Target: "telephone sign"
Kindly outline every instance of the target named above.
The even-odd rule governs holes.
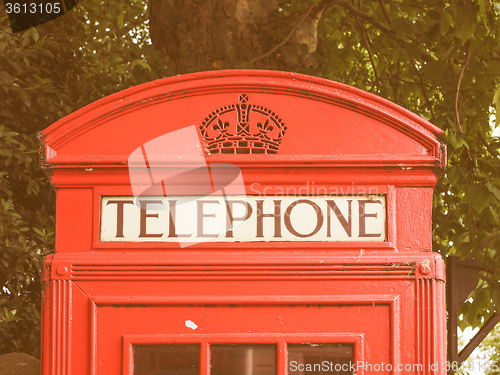
[[[184,196],[154,197],[134,199],[134,197],[103,197],[101,206],[100,239],[103,243],[117,241],[124,242],[191,242],[209,241],[224,242],[283,241],[385,241],[385,196],[281,196],[267,197],[246,195],[214,198]]]

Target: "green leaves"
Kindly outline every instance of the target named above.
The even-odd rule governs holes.
[[[0,224],[0,297],[0,352],[16,350],[24,351],[37,355],[39,348],[39,326],[40,284],[39,277],[42,258],[53,248],[53,236],[48,240],[39,236],[32,230],[32,226],[48,228],[53,227],[53,217],[51,204],[52,194],[38,170],[37,160],[29,155],[28,150],[36,146],[36,141],[30,137],[21,135],[0,124]],[[46,201],[50,205],[39,205],[39,201]],[[36,171],[30,175],[25,171]]]
[[[456,8],[455,22],[454,22],[456,34],[462,42],[462,45],[473,36],[477,25],[476,21],[477,17],[476,8],[474,4],[470,2],[466,2],[463,6]]]
[[[451,14],[447,11],[444,8],[441,13],[441,16],[439,24],[440,24],[440,31],[442,36],[446,35],[453,24],[453,18]]]
[[[135,0],[113,5],[98,0],[81,3],[63,17],[22,33],[12,34],[5,19],[0,19],[0,250],[0,353],[22,351],[37,356],[39,352],[41,288],[40,271],[43,259],[54,249],[54,194],[39,167],[37,132],[66,115],[101,97],[164,75],[167,68],[163,66],[163,59],[149,46],[146,21],[147,5],[145,1]]]
[[[500,16],[499,7],[486,0],[437,2],[429,0],[417,2],[357,2],[357,13],[339,4],[327,9],[320,22],[318,36],[320,42],[317,60],[324,63],[306,72],[335,79],[382,96],[428,119],[445,131],[445,142],[448,148],[448,167],[439,180],[435,190],[433,218],[434,232],[434,250],[445,255],[449,252],[462,257],[474,257],[487,267],[491,276],[500,266],[500,139],[492,133],[494,125],[500,125]],[[500,311],[496,294],[492,292],[492,283],[481,284],[481,289],[464,308],[465,324],[477,325],[495,309]]]
[[[491,193],[487,186],[482,185],[479,185],[469,188],[460,204],[472,204],[474,210],[480,213],[491,204],[498,204],[498,200]]]
[[[391,27],[394,32],[399,35],[413,35],[415,32],[415,28],[410,21],[404,17],[400,16],[392,20],[391,25]]]
[[[499,126],[500,124],[500,84],[498,84],[495,91],[493,98],[493,104],[495,107],[495,114],[496,112],[495,121],[495,126]]]

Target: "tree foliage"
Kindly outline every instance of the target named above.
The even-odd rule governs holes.
[[[23,351],[37,355],[39,344],[40,269],[42,260],[54,247],[54,195],[38,167],[36,133],[60,118],[103,96],[154,79],[184,72],[221,68],[267,68],[297,71],[342,82],[387,98],[416,113],[445,130],[445,142],[448,147],[448,167],[439,180],[434,197],[434,250],[442,253],[476,258],[487,268],[472,296],[473,300],[464,307],[462,324],[475,326],[500,307],[500,173],[500,141],[493,129],[500,124],[500,111],[500,3],[490,0],[450,0],[439,2],[428,0],[381,0],[365,2],[358,0],[222,0],[215,2],[188,0],[177,2],[162,0],[115,2],[87,0],[59,19],[19,34],[11,34],[5,16],[0,22],[0,281],[0,352]]]
[[[484,364],[482,369],[486,375],[500,375],[500,340],[498,339],[500,336],[500,327],[498,324],[493,331],[489,334],[481,344],[480,348],[484,355],[480,357],[480,361]]]
[[[43,258],[54,249],[54,193],[39,167],[37,133],[62,117],[91,102],[122,89],[157,78],[164,70],[159,65],[154,73],[142,56],[144,45],[144,3],[139,1],[125,4],[120,9],[95,2],[80,6],[67,16],[19,34],[11,34],[6,18],[1,19],[0,30],[0,134],[0,353],[22,351],[38,356],[40,341],[40,272]]]

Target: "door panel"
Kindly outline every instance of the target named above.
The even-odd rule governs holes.
[[[124,338],[134,346],[180,343],[207,343],[215,346],[216,351],[212,353],[212,364],[219,375],[224,375],[229,366],[236,366],[240,363],[254,363],[250,360],[235,359],[231,365],[221,365],[219,359],[224,351],[232,351],[226,346],[237,343],[250,345],[275,344],[281,342],[297,344],[315,342],[324,344],[340,342],[354,346],[354,341],[359,341],[353,357],[357,361],[367,361],[373,363],[387,363],[391,360],[389,339],[391,316],[391,305],[383,301],[379,304],[366,306],[341,306],[333,303],[326,305],[228,306],[103,306],[97,310],[97,348],[98,374],[118,373],[122,356],[130,356],[133,351],[123,349]],[[292,355],[305,357],[313,355],[307,349],[295,346],[292,351]],[[328,353],[317,353],[315,357],[328,359]],[[268,374],[268,370],[263,369],[258,375]],[[261,351],[257,357],[268,356],[263,354],[262,349],[256,349]],[[234,354],[236,359],[244,354]],[[130,369],[130,364],[123,366]],[[284,374],[283,369],[277,374]],[[247,347],[242,351],[248,353]]]

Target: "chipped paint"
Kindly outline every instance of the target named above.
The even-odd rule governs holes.
[[[192,329],[193,331],[197,329],[198,327],[198,325],[191,320],[186,320],[184,324],[185,324],[186,327]]]

